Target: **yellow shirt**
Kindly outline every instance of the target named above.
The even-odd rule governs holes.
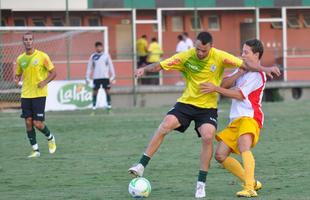
[[[206,82],[210,82],[218,86],[220,85],[223,77],[224,68],[228,67],[232,67],[236,68],[241,66],[243,62],[242,60],[230,54],[220,50],[211,47],[209,54],[206,58],[202,60],[198,59],[196,54],[195,47],[187,51],[179,53],[159,63],[164,70],[172,70],[170,69],[178,70],[182,72],[185,78],[186,82],[186,87],[182,95],[177,101],[180,102],[193,105],[202,108],[217,108],[218,94],[214,92],[208,94],[204,94],[200,92],[200,84]]]
[[[144,38],[139,38],[137,41],[136,46],[137,44],[137,52],[138,56],[147,56],[147,47],[148,43],[146,39]]]
[[[41,51],[37,50],[35,50],[33,54],[29,55],[25,53],[22,54],[18,56],[16,63],[17,63],[16,74],[17,75],[23,75],[23,83],[21,97],[23,98],[27,98],[46,97],[47,95],[47,84],[46,86],[42,88],[38,88],[39,83],[47,78],[49,73],[54,67],[48,55],[45,53]]]
[[[161,61],[160,60],[160,58],[163,53],[163,52],[160,46],[157,42],[152,42],[149,47],[148,49],[149,53],[147,60],[147,62],[152,63]]]

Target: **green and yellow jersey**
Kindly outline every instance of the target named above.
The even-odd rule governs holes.
[[[210,82],[217,86],[221,84],[224,68],[229,67],[236,68],[241,66],[243,62],[242,60],[226,52],[217,49],[212,47],[210,50],[209,54],[205,59],[201,60],[197,57],[195,47],[187,51],[179,53],[159,63],[164,70],[177,70],[182,72],[185,78],[186,82],[186,87],[182,95],[178,100],[178,102],[189,104],[202,108],[217,108],[218,94],[214,92],[208,94],[204,94],[200,92],[200,84],[206,82]]]
[[[23,83],[21,97],[24,98],[29,98],[46,97],[47,95],[47,86],[46,86],[42,88],[38,88],[39,83],[47,78],[49,73],[54,67],[48,55],[45,53],[41,51],[37,50],[35,50],[33,54],[29,55],[25,53],[22,54],[18,56],[16,63],[17,63],[16,74],[17,75],[23,75]]]
[[[136,46],[137,44],[137,52],[138,56],[147,56],[147,47],[148,43],[146,39],[144,38],[139,38],[137,41]]]

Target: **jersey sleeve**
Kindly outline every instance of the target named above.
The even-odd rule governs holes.
[[[242,66],[243,62],[243,60],[233,55],[223,51],[220,51],[219,53],[221,62],[223,67],[226,68],[237,68]]]
[[[236,88],[239,89],[244,97],[245,98],[247,98],[250,93],[263,86],[264,85],[264,81],[261,75],[257,72],[258,73],[253,73],[249,78],[245,80],[241,83],[240,82],[239,86]]]
[[[23,72],[21,67],[20,64],[19,59],[17,59],[16,62],[16,70],[15,74],[19,76],[20,74],[21,76]]]
[[[184,69],[184,65],[186,54],[189,51],[184,51],[186,52],[183,52],[176,54],[173,56],[160,62],[162,69],[167,70],[174,70],[183,71]]]
[[[44,56],[44,65],[47,70],[50,71],[55,68],[50,58],[46,53]]]

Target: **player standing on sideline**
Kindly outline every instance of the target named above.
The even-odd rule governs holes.
[[[178,43],[176,47],[176,53],[178,53],[188,50],[188,47],[184,40],[183,36],[182,35],[178,35],[177,37],[178,41]]]
[[[217,146],[215,157],[217,161],[223,165],[223,167],[239,178],[244,184],[244,189],[236,193],[237,196],[242,197],[256,197],[257,193],[256,190],[262,189],[262,184],[254,179],[255,160],[251,151],[251,148],[255,146],[259,139],[260,130],[262,127],[264,118],[261,105],[264,87],[265,89],[266,76],[264,72],[248,72],[238,68],[236,71],[223,80],[220,88],[211,83],[202,84],[202,92],[208,94],[216,92],[232,99],[230,114],[230,124],[215,137],[219,142]],[[264,51],[261,41],[255,39],[246,41],[243,47],[242,58],[245,60],[250,60],[259,63]],[[230,153],[241,154],[243,166],[234,158],[230,156]]]
[[[187,49],[190,49],[194,47],[193,44],[193,43],[192,39],[190,39],[187,32],[183,32],[183,34],[182,35],[187,46]]]
[[[107,109],[111,109],[112,108],[111,104],[111,100],[110,91],[111,85],[110,83],[114,84],[115,82],[115,73],[113,64],[110,55],[107,53],[103,52],[103,46],[101,42],[96,42],[95,45],[95,50],[96,52],[91,55],[88,62],[86,74],[86,82],[88,85],[90,78],[91,72],[93,72],[93,96],[92,100],[93,106],[93,110],[97,109],[96,108],[97,97],[98,91],[101,85],[104,89],[106,94]]]
[[[142,67],[147,64],[148,47],[147,35],[146,37],[145,33],[143,36],[142,34],[142,37],[138,39],[136,43],[137,47],[138,62],[137,65],[138,68]]]
[[[17,64],[15,79],[16,86],[17,84],[18,86],[22,76],[23,76],[23,80],[21,96],[21,103],[22,113],[21,117],[26,119],[25,120],[27,135],[33,150],[31,154],[27,157],[31,158],[40,156],[40,151],[36,139],[35,127],[47,137],[49,151],[52,155],[56,150],[55,136],[51,134],[48,128],[43,122],[45,118],[45,105],[47,93],[47,84],[51,81],[56,77],[56,72],[53,64],[47,54],[41,51],[34,49],[33,44],[33,34],[30,32],[28,32],[23,35],[23,43],[25,48],[25,52],[23,54],[19,55],[16,62]]]
[[[194,48],[184,52],[179,53],[161,62],[151,64],[137,70],[135,74],[138,78],[146,72],[157,72],[161,70],[177,70],[183,73],[186,81],[186,87],[183,94],[175,105],[167,114],[153,136],[139,162],[128,170],[133,176],[143,176],[144,169],[147,165],[152,156],[156,153],[167,134],[173,130],[177,130],[183,133],[189,126],[191,121],[195,121],[195,129],[198,135],[202,140],[202,145],[200,157],[200,167],[196,189],[195,198],[202,198],[206,196],[205,189],[206,179],[213,151],[213,139],[216,131],[217,123],[217,103],[218,97],[217,93],[204,94],[200,90],[201,83],[211,82],[218,86],[221,82],[224,68],[229,67],[242,67],[246,69],[259,71],[264,70],[271,78],[273,73],[279,76],[280,72],[277,67],[266,68],[252,62],[246,62],[236,57],[225,52],[212,47],[212,37],[210,33],[206,32],[201,32],[197,37]]]

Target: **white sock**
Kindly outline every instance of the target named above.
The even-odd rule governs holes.
[[[34,144],[36,145],[32,145],[32,149],[35,151],[38,151],[38,144]]]
[[[53,136],[51,133],[49,137],[46,138],[49,140],[50,140],[54,137]]]

